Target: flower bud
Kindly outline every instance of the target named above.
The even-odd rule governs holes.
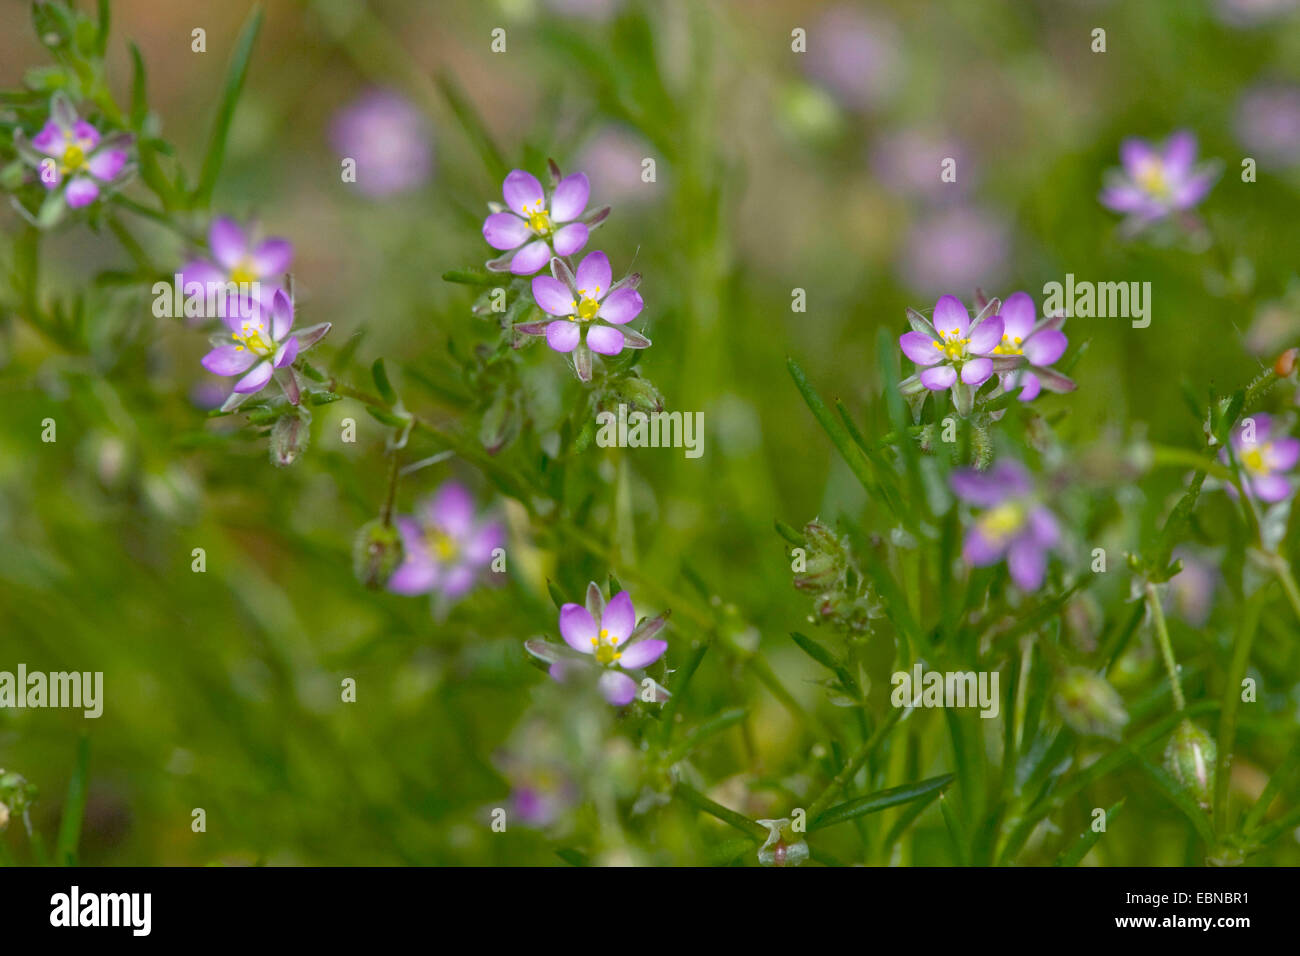
[[[518,404],[513,395],[503,389],[484,413],[479,430],[480,442],[488,453],[494,455],[512,442],[518,436],[522,423],[522,417]]]
[[[831,553],[841,552],[842,548],[839,539],[831,529],[818,520],[813,520],[806,525],[803,530],[805,539],[810,550]]]
[[[1068,726],[1080,735],[1118,739],[1129,718],[1119,694],[1106,679],[1085,668],[1073,667],[1067,670],[1059,682],[1055,700],[1058,711]]]
[[[273,464],[278,467],[285,467],[295,462],[308,445],[310,440],[310,414],[306,409],[296,408],[276,420],[270,435],[270,457]]]
[[[840,575],[841,562],[831,554],[814,551],[806,557],[803,571],[794,573],[794,586],[798,589],[806,591],[819,591],[834,585]]]
[[[769,832],[767,839],[758,850],[758,858],[761,865],[769,867],[799,866],[810,858],[810,851],[806,842],[790,829],[792,821],[787,817],[777,820],[764,819],[756,822],[768,828]]]
[[[403,549],[400,537],[395,527],[385,524],[378,518],[361,527],[354,542],[354,572],[358,580],[367,588],[378,589],[384,586],[403,559]]]
[[[649,381],[632,373],[610,383],[606,389],[607,403],[616,409],[618,404],[626,404],[629,411],[639,410],[648,414],[662,411],[664,406],[662,395],[656,387]]]
[[[1284,378],[1290,375],[1295,370],[1297,363],[1297,357],[1300,356],[1300,349],[1294,348],[1290,348],[1280,354],[1275,363],[1274,371],[1278,376]]]
[[[0,802],[0,833],[2,833],[7,827],[10,818],[10,814],[8,806],[2,802]]]
[[[1215,786],[1215,771],[1217,756],[1217,748],[1215,740],[1189,720],[1184,718],[1171,736],[1164,755],[1166,769],[1198,802],[1205,810],[1210,807]]]

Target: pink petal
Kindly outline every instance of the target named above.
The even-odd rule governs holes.
[[[65,194],[69,208],[80,208],[91,204],[99,197],[99,188],[90,177],[80,176],[69,181]]]
[[[576,305],[569,289],[560,281],[550,276],[538,275],[532,281],[532,291],[534,300],[543,311],[553,316],[569,316],[574,314]]]
[[[593,351],[600,354],[610,356],[619,354],[623,349],[625,340],[622,332],[612,327],[596,325],[590,328],[587,334],[587,345]]]
[[[625,706],[635,698],[637,687],[637,683],[625,674],[612,670],[606,670],[599,679],[599,688],[606,701],[615,706]]]
[[[611,267],[607,255],[601,251],[594,251],[586,256],[579,265],[575,277],[577,290],[582,294],[592,298],[598,298],[609,289],[612,279]]]
[[[1251,476],[1248,480],[1248,486],[1257,498],[1266,503],[1272,503],[1284,500],[1291,494],[1291,488],[1288,479],[1282,475],[1273,474],[1261,476]]]
[[[276,353],[274,361],[275,368],[284,368],[292,365],[296,358],[299,351],[299,342],[297,337],[293,336],[283,343],[280,346]]]
[[[1002,341],[1004,330],[1004,323],[1000,315],[995,315],[984,320],[969,334],[968,352],[980,355],[992,352]]]
[[[643,309],[643,299],[639,292],[635,289],[626,286],[616,290],[603,300],[597,313],[598,317],[614,324],[624,324],[636,318]]]
[[[1058,330],[1050,329],[1044,329],[1031,336],[1024,342],[1022,347],[1025,356],[1031,364],[1044,367],[1049,366],[1059,359],[1065,351],[1068,344],[1068,340],[1064,333]]]
[[[292,327],[294,320],[294,309],[291,301],[284,291],[277,288],[272,296],[270,309],[271,313],[273,338],[277,341],[281,340]]]
[[[1034,591],[1042,585],[1046,567],[1046,551],[1032,538],[1027,536],[1018,538],[1012,542],[1008,554],[1007,563],[1012,578],[1021,589],[1027,591]]]
[[[988,358],[977,358],[964,363],[961,372],[961,379],[966,385],[979,386],[989,379],[992,374],[992,360]]]
[[[56,122],[47,121],[40,132],[31,140],[32,146],[41,152],[51,156],[61,155],[63,148],[63,132]]]
[[[263,361],[257,365],[246,375],[235,384],[233,391],[237,393],[248,394],[257,392],[269,382],[273,373],[272,363],[268,361]]]
[[[1300,439],[1294,438],[1286,438],[1273,442],[1267,453],[1267,458],[1270,469],[1274,471],[1287,471],[1294,467],[1300,459]]]
[[[510,271],[516,275],[531,275],[544,267],[551,258],[551,249],[545,241],[538,239],[524,246],[512,259],[510,265]]]
[[[944,295],[937,300],[931,322],[939,333],[963,338],[969,326],[970,317],[968,311],[962,302],[954,296]]]
[[[907,358],[919,365],[927,366],[933,365],[945,357],[941,349],[935,348],[935,341],[922,333],[913,331],[900,336],[900,347]]]
[[[426,523],[457,539],[465,538],[472,531],[474,515],[473,497],[468,489],[458,482],[449,481],[442,484],[434,495],[421,509],[421,514]]]
[[[127,162],[128,154],[125,150],[106,149],[96,154],[89,159],[87,165],[90,172],[93,176],[101,181],[107,182],[116,178]]]
[[[557,186],[551,200],[550,214],[553,221],[557,224],[571,222],[580,216],[587,205],[590,189],[588,178],[584,173],[575,173],[563,179]]]
[[[659,659],[666,650],[668,645],[666,641],[659,639],[646,639],[632,644],[622,651],[619,665],[627,669],[639,669],[647,666]]]
[[[532,236],[532,231],[520,217],[510,212],[500,212],[488,216],[484,223],[482,232],[485,239],[493,248],[500,250],[509,250],[519,247]]]
[[[85,120],[79,120],[74,125],[72,130],[76,143],[85,153],[89,153],[100,144],[100,134],[94,126]]]
[[[412,560],[408,559],[397,568],[387,582],[387,588],[392,592],[408,596],[413,596],[427,593],[432,590],[436,583],[438,574],[437,566],[428,560]]]
[[[951,387],[957,381],[957,372],[951,365],[942,365],[924,369],[920,374],[920,381],[930,390],[943,390]]]
[[[546,336],[549,346],[556,351],[567,353],[573,351],[580,339],[580,331],[576,323],[565,319],[559,319],[550,323],[546,328]]]
[[[601,628],[607,630],[610,636],[616,638],[616,643],[621,643],[631,634],[636,624],[634,608],[628,592],[624,590],[615,595],[606,606],[601,617]]]
[[[1003,334],[1013,340],[1017,338],[1023,341],[1028,337],[1037,321],[1037,312],[1032,299],[1027,292],[1017,291],[1008,297],[1001,307],[999,314],[1003,320]]]
[[[506,205],[510,211],[526,215],[543,208],[545,197],[541,184],[535,177],[526,171],[515,169],[504,178],[503,193]]]
[[[229,272],[241,263],[247,251],[247,240],[243,230],[234,220],[226,217],[219,217],[212,222],[209,235],[209,243],[214,259]]]
[[[562,606],[559,619],[559,628],[566,643],[573,649],[584,654],[592,654],[594,649],[592,643],[598,636],[598,629],[595,622],[586,608],[574,603],[567,603]]]
[[[1165,145],[1163,158],[1166,175],[1171,178],[1179,178],[1189,170],[1195,160],[1197,145],[1195,136],[1187,131],[1179,131],[1170,136]]]
[[[232,345],[224,345],[213,349],[201,359],[201,363],[205,369],[214,374],[222,376],[230,376],[242,374],[250,368],[257,360],[257,356],[247,349]]]
[[[252,261],[256,274],[260,277],[277,278],[289,270],[293,254],[293,245],[286,239],[272,238],[264,241],[257,246],[252,255]]]
[[[589,237],[589,231],[588,226],[582,223],[572,223],[557,230],[552,238],[555,251],[558,255],[565,256],[572,255],[584,247]]]

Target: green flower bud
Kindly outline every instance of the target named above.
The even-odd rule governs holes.
[[[384,586],[403,559],[403,549],[400,537],[396,528],[376,519],[362,526],[354,540],[354,572],[358,580],[369,589],[379,589]]]
[[[489,454],[495,454],[511,443],[518,435],[522,425],[522,417],[517,402],[512,394],[502,389],[484,413],[479,430],[480,442]]]
[[[806,525],[803,530],[806,542],[810,551],[841,555],[843,550],[839,539],[833,530],[818,520],[814,519]]]
[[[663,396],[655,386],[640,376],[629,373],[629,375],[616,379],[606,386],[600,406],[609,411],[616,411],[620,405],[628,406],[628,411],[643,411],[648,415],[658,411],[663,411]]]
[[[841,562],[831,554],[814,551],[806,557],[803,565],[804,570],[794,572],[794,586],[798,589],[808,591],[819,591],[834,585],[841,573]]]
[[[758,850],[758,858],[761,865],[769,867],[799,866],[810,858],[810,850],[800,834],[794,833],[791,829],[792,822],[788,817],[777,820],[764,819],[756,822],[768,828],[769,832],[767,839]]]
[[[1193,796],[1204,809],[1209,809],[1215,786],[1215,771],[1217,756],[1217,747],[1214,739],[1189,720],[1184,718],[1171,736],[1165,751],[1164,758],[1166,770]]]
[[[1068,726],[1081,735],[1118,739],[1129,718],[1120,696],[1107,680],[1083,667],[1072,667],[1067,670],[1058,683],[1055,701],[1058,711]]]
[[[273,464],[278,467],[285,467],[295,462],[308,445],[310,440],[310,413],[305,409],[298,408],[293,410],[277,419],[272,429],[270,437],[270,457]]]

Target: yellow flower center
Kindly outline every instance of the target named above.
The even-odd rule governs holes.
[[[955,328],[950,331],[939,330],[942,341],[933,341],[932,344],[935,349],[941,351],[948,360],[956,360],[964,357],[969,338],[961,338],[959,329]]]
[[[1023,354],[1022,341],[1021,337],[1009,337],[1004,335],[999,345],[994,348],[993,353],[1001,355],[1019,355]]]
[[[548,212],[543,206],[544,200],[540,199],[535,202],[535,208],[530,209],[527,204],[522,205],[521,211],[530,229],[537,235],[548,237],[553,233],[553,227]]]
[[[236,347],[238,351],[248,350],[257,356],[265,358],[271,356],[275,350],[275,342],[266,337],[264,328],[249,321],[244,321],[240,332],[232,333],[232,338],[240,344]]]
[[[596,661],[602,665],[608,665],[620,659],[622,655],[617,649],[617,639],[609,634],[607,629],[601,628],[598,636],[591,639]]]
[[[1271,445],[1266,445],[1262,447],[1256,446],[1241,454],[1242,463],[1251,474],[1266,475],[1270,473],[1265,456]]]
[[[64,173],[69,173],[77,170],[83,167],[86,161],[86,156],[85,152],[81,146],[76,144],[71,144],[66,147],[63,155],[62,164]]]
[[[251,284],[259,280],[252,264],[248,259],[244,259],[233,268],[231,270],[229,276],[231,282],[238,284]]]
[[[578,304],[576,312],[579,319],[583,321],[590,321],[595,317],[599,309],[599,303],[596,299],[585,296],[583,296]]]
[[[982,534],[995,542],[1002,542],[1018,530],[1024,522],[1024,508],[1016,502],[1006,502],[991,509],[978,519],[978,526]]]
[[[456,541],[439,528],[431,527],[426,531],[425,538],[430,551],[442,562],[449,562],[455,559],[459,550]]]
[[[1135,177],[1139,186],[1149,193],[1157,197],[1167,196],[1169,192],[1169,185],[1161,164],[1158,160],[1153,159],[1144,163]]]

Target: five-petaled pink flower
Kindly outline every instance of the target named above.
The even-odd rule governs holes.
[[[1049,316],[1039,320],[1033,300],[1027,292],[1019,291],[1009,296],[1000,308],[999,314],[1003,321],[1002,340],[992,351],[993,356],[1023,356],[1028,366],[1000,373],[1001,383],[1005,391],[1019,390],[1019,400],[1026,403],[1037,397],[1043,388],[1056,392],[1070,392],[1076,387],[1073,381],[1050,367],[1064,354],[1069,341],[1061,329],[1065,321],[1065,316]]]
[[[596,682],[603,697],[614,706],[625,706],[635,698],[641,680],[649,679],[637,673],[659,659],[667,649],[667,642],[653,637],[666,623],[663,615],[638,623],[632,601],[626,591],[619,591],[606,606],[601,588],[592,581],[588,587],[585,606],[567,602],[560,609],[559,628],[567,648],[539,639],[527,641],[524,646],[531,654],[550,664],[549,673],[556,681],[565,682],[578,674],[598,675]],[[667,699],[669,692],[651,680],[656,702]]]
[[[972,321],[966,306],[955,296],[943,295],[936,303],[931,321],[912,309],[908,309],[908,319],[914,330],[900,336],[900,347],[906,357],[922,367],[920,373],[900,383],[906,392],[915,390],[918,385],[934,391],[947,390],[959,382],[976,389],[989,379],[996,370],[1008,370],[1021,364],[1021,360],[1004,356],[996,361],[990,356],[1003,339],[1004,322],[996,313],[1000,302],[995,299],[989,302]]]
[[[16,148],[38,169],[38,176],[44,188],[52,192],[64,186],[63,196],[69,208],[87,207],[99,198],[102,188],[119,186],[127,177],[128,148],[132,139],[129,134],[121,134],[105,139],[93,125],[80,117],[65,95],[59,92],[52,99],[49,119],[27,148],[19,132],[15,134]]]
[[[255,243],[243,227],[229,217],[218,217],[212,221],[209,232],[210,259],[196,259],[185,265],[182,271],[182,279],[187,286],[194,282],[200,283],[205,291],[231,283],[245,289],[257,284],[269,299],[277,289],[282,288],[281,279],[289,270],[293,256],[293,245],[286,239],[274,236]]]
[[[1240,464],[1241,483],[1248,495],[1264,503],[1272,504],[1288,498],[1294,491],[1291,475],[1283,474],[1294,468],[1300,459],[1300,439],[1285,435],[1273,417],[1265,413],[1254,413],[1237,425],[1230,434],[1230,444],[1235,457]],[[1225,448],[1221,453],[1220,460],[1227,465],[1228,454]],[[1236,496],[1236,488],[1230,484],[1226,489],[1231,496]]]
[[[489,270],[508,271],[521,276],[532,275],[544,267],[553,256],[568,256],[581,250],[588,240],[589,230],[608,214],[607,207],[588,216],[583,216],[591,189],[585,173],[576,173],[560,180],[553,166],[553,176],[557,181],[549,197],[535,176],[518,168],[507,175],[503,184],[504,206],[494,203],[488,204],[493,211],[484,222],[483,234],[490,246],[508,253],[487,263]]]

